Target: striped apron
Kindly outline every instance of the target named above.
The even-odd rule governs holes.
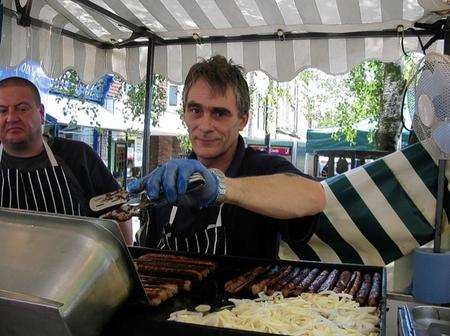
[[[223,203],[219,206],[216,206],[218,214],[217,214],[215,223],[207,224],[205,229],[199,231],[194,233],[188,237],[181,237],[175,233],[172,229],[175,219],[177,213],[178,207],[174,206],[172,207],[168,222],[164,225],[162,235],[157,247],[157,248],[170,250],[208,254],[227,255],[227,243],[225,226],[222,225],[222,213]]]
[[[18,169],[1,169],[0,182],[0,206],[3,207],[52,213],[57,213],[69,215],[82,215],[79,200],[75,198],[69,185],[68,180],[61,166],[59,166],[50,148],[45,140],[43,142],[45,150],[52,167],[39,169],[31,171],[22,171]],[[1,161],[4,147],[0,144],[0,163]]]
[[[324,211],[319,216],[317,230],[308,243],[304,245],[288,244],[298,257],[303,259],[337,263],[343,262],[376,265],[384,265],[411,253],[414,249],[431,241],[434,237],[434,227],[438,170],[437,162],[430,153],[426,143],[418,143],[340,175],[335,176],[322,182],[326,194],[327,204]],[[448,184],[450,173],[449,164],[447,164],[445,185],[443,232],[448,224],[447,216],[450,212],[450,198]]]

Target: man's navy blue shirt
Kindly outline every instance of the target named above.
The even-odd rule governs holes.
[[[227,239],[228,255],[268,258],[277,258],[281,238],[287,242],[293,241],[297,244],[307,243],[315,229],[315,216],[284,220],[271,218],[245,209],[236,205],[224,204],[222,211],[222,223],[225,227]],[[239,135],[238,146],[234,157],[225,175],[234,178],[238,177],[272,175],[274,174],[289,173],[311,178],[309,175],[304,174],[283,157],[272,155],[249,148],[245,148],[244,141]],[[206,226],[214,221],[217,214],[217,207],[210,207],[199,210],[185,209],[178,209],[176,217],[180,219],[184,228],[178,231],[181,238],[187,237],[195,232],[202,230]],[[146,237],[141,237],[140,243],[149,247],[156,247],[160,239],[163,225],[168,222],[172,206],[166,206],[153,209],[150,215],[150,229]],[[190,159],[196,159],[195,154],[191,154]]]

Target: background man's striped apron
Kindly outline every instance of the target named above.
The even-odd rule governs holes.
[[[79,200],[75,198],[70,188],[68,180],[62,168],[57,162],[50,148],[45,140],[43,140],[45,150],[52,167],[27,171],[22,171],[19,169],[1,169],[0,180],[0,206],[3,207],[63,214],[72,215],[81,215],[80,204]],[[1,161],[4,147],[0,144],[0,163]]]
[[[219,206],[216,206],[217,210],[217,215],[214,223],[206,223],[202,226],[205,228],[194,233],[188,237],[183,237],[176,234],[173,229],[173,226],[178,209],[176,206],[173,206],[171,212],[168,223],[163,228],[162,237],[157,247],[161,249],[167,249],[179,251],[193,252],[205,254],[213,254],[226,255],[227,253],[226,229],[222,224],[222,213],[223,203]],[[181,217],[180,220],[184,220]]]
[[[333,177],[322,182],[326,194],[327,204],[324,212],[319,215],[317,231],[306,245],[289,245],[301,259],[379,265],[384,265],[411,253],[417,247],[425,244],[434,238],[434,226],[438,169],[437,163],[422,144],[418,143],[343,174]],[[447,216],[450,212],[450,202],[448,184],[450,169],[447,164],[446,175],[446,189],[444,201],[444,227],[448,226]]]

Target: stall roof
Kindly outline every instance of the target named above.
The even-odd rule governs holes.
[[[200,57],[208,57],[214,54],[221,54],[244,66],[247,71],[262,70],[275,80],[289,81],[302,69],[312,67],[334,74],[343,73],[367,59],[379,59],[383,61],[396,61],[402,54],[400,38],[394,35],[400,24],[407,30],[419,21],[434,22],[440,17],[429,10],[448,10],[450,6],[446,1],[418,0],[90,0],[33,0],[30,13],[32,19],[30,28],[18,25],[13,15],[16,10],[13,0],[3,0],[5,7],[2,39],[0,47],[0,61],[7,66],[19,64],[24,58],[30,58],[41,62],[46,72],[53,77],[60,75],[66,68],[74,68],[85,82],[91,82],[106,73],[117,73],[133,84],[145,80],[147,57],[147,47],[140,46],[139,39],[151,37],[155,43],[154,71],[168,77],[172,82],[181,83],[190,67]],[[407,51],[420,49],[418,38],[407,35],[403,43]],[[119,48],[122,40],[134,43],[135,47]],[[193,43],[193,37],[201,37],[198,44]],[[433,47],[443,49],[442,41]],[[423,38],[424,44],[429,36]]]

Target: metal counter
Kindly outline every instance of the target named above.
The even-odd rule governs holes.
[[[145,300],[145,294],[141,286],[130,256],[116,223],[111,221],[84,217],[53,215],[13,210],[0,209],[0,335],[30,335],[31,329],[33,335],[97,335],[118,307],[130,297],[136,300]]]

